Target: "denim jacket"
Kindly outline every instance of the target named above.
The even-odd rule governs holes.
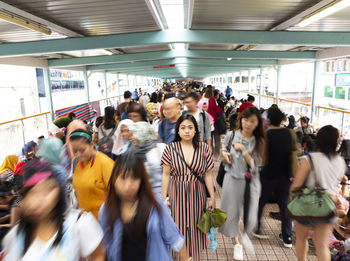
[[[160,207],[160,214],[156,209],[152,209],[147,224],[147,238],[146,261],[155,261],[159,260],[164,261],[172,261],[173,259],[168,247],[172,248],[176,252],[180,251],[184,244],[184,239],[172,218],[169,210],[161,200],[157,200]],[[105,209],[105,204],[103,204],[99,213],[99,221],[104,232],[104,241],[107,251],[107,261],[120,261],[122,257],[122,251],[123,225],[119,219],[114,223],[113,236],[111,235],[107,220]]]

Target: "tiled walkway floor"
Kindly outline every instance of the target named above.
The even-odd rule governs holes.
[[[278,211],[278,207],[277,204],[269,204],[265,207],[263,219],[263,230],[265,234],[269,235],[269,239],[262,240],[254,238],[252,235],[249,236],[255,248],[255,255],[244,253],[244,260],[297,260],[295,246],[295,241],[293,241],[293,248],[291,249],[284,248],[283,244],[278,237],[281,230],[281,225],[280,221],[275,220],[269,217],[269,211]],[[221,233],[217,233],[217,238],[218,246],[216,252],[211,252],[209,248],[210,241],[208,239],[208,249],[202,253],[202,260],[233,260],[233,244],[232,239],[224,237]],[[221,190],[217,185],[217,207],[220,207],[220,200]],[[314,252],[311,248],[309,252],[308,260],[317,260]],[[215,162],[214,175],[216,175],[219,162]]]

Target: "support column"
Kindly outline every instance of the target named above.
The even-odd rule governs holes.
[[[43,68],[43,72],[45,88],[45,93],[47,101],[48,108],[50,112],[51,118],[51,120],[54,120],[54,113],[53,104],[51,88],[50,72],[49,68]]]
[[[107,81],[107,74],[105,70],[103,74],[104,79],[105,91],[105,98],[108,98],[108,94]]]
[[[130,87],[129,76],[127,73],[126,75],[127,88],[130,92]]]
[[[119,82],[119,73],[116,73],[116,85],[118,96],[118,100],[120,104],[121,102],[121,94]]]
[[[88,78],[87,71],[82,72],[84,73],[84,85],[86,96],[86,102],[89,103],[90,101],[89,89]]]
[[[277,67],[277,79],[276,94],[276,103],[278,106],[279,102],[279,98],[281,83],[281,67],[279,64]]]
[[[242,73],[240,70],[239,75],[239,89],[242,90]]]
[[[317,88],[319,84],[320,66],[320,61],[315,61],[314,64],[314,70],[313,83],[312,98],[311,115],[311,122],[313,123],[315,119],[316,113],[316,104]]]
[[[248,94],[250,92],[251,82],[251,70],[248,70]]]
[[[259,87],[260,85],[259,90],[259,100],[258,98],[259,102],[259,107],[261,107],[261,98],[262,90],[262,86],[263,80],[262,82],[263,72],[263,68],[260,68],[260,76]]]

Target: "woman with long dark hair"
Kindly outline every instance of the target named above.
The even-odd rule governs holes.
[[[107,199],[101,209],[99,215],[99,221],[103,228],[105,235],[104,239],[107,249],[107,261],[129,260],[136,261],[142,260],[149,261],[158,260],[167,261],[172,259],[168,246],[179,253],[182,260],[187,261],[188,259],[184,245],[184,240],[178,229],[173,221],[167,208],[162,201],[156,199],[153,194],[152,190],[144,164],[143,159],[131,152],[117,156],[109,183],[109,190]]]
[[[102,245],[103,232],[98,223],[90,213],[82,213],[78,210],[71,210],[67,212],[67,209],[64,185],[55,170],[49,163],[38,159],[34,159],[26,165],[23,176],[24,178],[24,184],[21,193],[22,198],[21,203],[21,216],[19,222],[6,236],[3,241],[3,244],[5,256],[3,260],[11,261],[16,260],[28,261],[31,260],[61,260],[78,261],[89,256],[92,260],[101,261],[105,259],[105,254]]]
[[[230,153],[225,150],[226,146],[222,148],[223,150],[222,154],[227,164],[225,165],[226,174],[224,178],[221,202],[221,208],[228,213],[227,219],[223,226],[218,230],[227,237],[233,238],[234,242],[234,260],[243,260],[243,248],[238,239],[240,228],[240,219],[243,213],[244,229],[245,234],[251,231],[257,223],[258,205],[261,188],[259,174],[259,166],[261,166],[263,161],[262,158],[264,152],[265,140],[265,132],[263,126],[263,122],[259,110],[255,107],[247,107],[239,117],[238,122],[238,127],[235,133]]]
[[[305,185],[311,190],[316,186],[316,183],[325,190],[336,203],[337,191],[338,186],[344,177],[345,171],[345,167],[344,160],[338,155],[336,151],[339,134],[338,130],[330,125],[328,125],[321,128],[316,135],[316,146],[317,152],[310,153],[308,157],[303,157],[296,173],[295,178],[291,186],[291,192],[299,189]],[[296,254],[299,261],[303,261],[307,259],[309,231],[313,230],[313,240],[315,245],[317,260],[331,260],[331,257],[328,245],[329,239],[337,219],[337,216],[326,220],[296,220],[294,224],[296,235]]]
[[[216,206],[213,180],[211,171],[214,165],[212,155],[207,144],[199,141],[199,132],[197,123],[195,119],[191,114],[185,113],[177,120],[175,134],[174,142],[168,144],[164,151],[162,158],[163,173],[162,180],[162,196],[169,206],[173,217],[181,232],[185,237],[187,247],[189,255],[196,261],[200,260],[201,252],[206,246],[206,235],[199,230],[197,226],[203,212],[207,206],[207,199],[205,185],[210,193],[210,199],[208,207],[213,209]],[[169,194],[169,199],[166,198]]]
[[[105,113],[102,124],[99,126],[98,131],[98,138],[99,142],[97,144],[98,146],[98,150],[104,153],[111,158],[113,158],[112,152],[113,144],[108,145],[107,139],[109,139],[113,141],[115,141],[117,137],[116,133],[117,129],[117,126],[115,118],[115,109],[111,106],[107,106],[104,111]]]

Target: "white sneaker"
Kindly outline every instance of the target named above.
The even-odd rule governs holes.
[[[238,261],[243,260],[243,249],[242,245],[238,244],[236,244],[235,243],[233,253],[234,257],[235,258],[233,259]]]

